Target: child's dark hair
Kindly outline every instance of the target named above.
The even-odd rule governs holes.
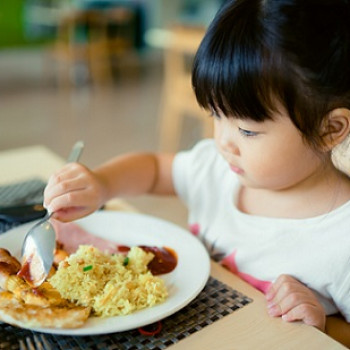
[[[256,121],[271,119],[272,112],[276,111],[276,99],[283,105],[295,125],[310,144],[317,146],[321,144],[319,132],[324,116],[334,108],[350,108],[350,1],[346,0],[228,0],[213,20],[199,48],[194,61],[192,82],[198,102],[204,108],[222,112],[226,117],[251,118]]]

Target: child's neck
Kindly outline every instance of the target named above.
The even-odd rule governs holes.
[[[300,219],[313,217],[328,213],[338,207],[350,200],[350,179],[331,165],[314,174],[313,176],[287,189],[279,190],[260,189],[244,187],[241,187],[238,199],[238,209],[245,213],[259,216],[283,218],[291,218]]]

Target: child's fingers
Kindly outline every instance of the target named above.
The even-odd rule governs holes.
[[[280,275],[272,285],[268,291],[265,296],[268,302],[273,300],[277,301],[279,300],[285,295],[292,292],[295,288],[296,284],[301,284],[297,280],[292,277],[288,275]]]
[[[62,169],[51,175],[45,188],[44,193],[45,198],[51,192],[53,188],[60,188],[56,186],[62,186],[62,190],[64,190],[65,183],[76,178],[80,178],[83,179],[88,176],[88,172],[86,168],[81,165],[77,163],[71,163],[65,165]]]
[[[74,178],[70,178],[54,185],[52,185],[46,188],[44,192],[44,205],[49,207],[51,203],[54,198],[61,196],[70,192],[77,191],[83,191],[84,189],[88,187],[88,183],[82,178],[80,177],[76,177]]]
[[[77,207],[83,207],[90,206],[89,201],[89,197],[90,197],[87,191],[81,190],[73,190],[71,191],[62,193],[62,194],[53,197],[49,204],[49,208],[48,209],[52,212],[56,212],[56,211],[68,208]]]
[[[92,208],[82,207],[70,207],[72,208],[67,208],[56,211],[53,215],[53,219],[59,220],[63,222],[70,222],[88,215],[94,212],[90,209]]]
[[[292,277],[288,275],[280,275],[277,279],[268,292],[267,291],[266,297],[268,304],[268,313],[272,316],[280,316],[287,312],[292,308],[298,305],[301,300],[305,299],[304,295],[306,287],[298,281]]]
[[[65,166],[59,171],[52,175],[44,191],[44,205],[49,211],[54,213],[53,218],[63,221],[71,221],[87,215],[93,212],[102,205],[101,187],[95,175],[87,168],[77,163],[70,163]]]
[[[268,313],[274,317],[282,316],[283,319],[290,322],[295,321],[302,321],[307,324],[314,326],[320,329],[324,329],[325,323],[325,314],[323,308],[312,291],[302,283],[290,276],[283,275],[279,277],[269,290],[266,297],[268,304]]]
[[[82,172],[84,172],[86,168],[82,165],[78,163],[71,163],[64,165],[61,169],[51,175],[48,181],[48,186],[50,186],[61,182],[62,181],[66,180],[68,178],[74,177],[81,173]]]
[[[291,322],[296,321],[301,321],[305,322],[310,319],[306,316],[311,313],[312,306],[308,304],[304,303],[302,303],[287,311],[289,312],[284,313],[282,317],[285,321]]]
[[[78,172],[75,166],[75,169],[63,169],[61,172],[57,173],[50,178],[49,182],[44,191],[44,207],[50,207],[53,199],[69,192],[83,190],[89,186],[90,181],[88,172]]]
[[[326,317],[324,313],[321,309],[314,305],[306,303],[303,303],[293,308],[288,312],[282,315],[282,319],[288,322],[302,321],[305,324],[319,328],[320,330],[324,330]]]
[[[285,314],[289,312],[295,308],[301,305],[313,305],[313,298],[309,294],[302,291],[296,291],[291,293],[279,295],[271,302],[268,305],[268,313],[272,316],[277,317]]]
[[[48,208],[50,212],[56,212],[64,210],[73,210],[70,208],[84,208],[85,211],[93,212],[103,205],[99,191],[93,186],[88,185],[82,189],[74,190],[74,189],[68,192],[65,192],[60,195],[53,197],[50,203]]]

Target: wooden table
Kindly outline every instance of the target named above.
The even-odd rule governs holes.
[[[278,318],[273,318],[268,315],[264,295],[216,263],[212,262],[211,271],[212,276],[251,298],[253,302],[219,320],[170,347],[172,349],[190,350],[205,349],[211,350],[216,349],[224,350],[241,349],[289,349],[293,350],[298,349],[316,350],[325,349],[346,349],[344,347],[323,333],[312,327],[297,323],[287,323]],[[40,177],[45,180],[65,163],[63,159],[48,149],[42,146],[29,147],[0,152],[0,184],[10,183],[27,179],[33,177]],[[131,206],[120,199],[107,204],[107,208],[123,210],[134,210]]]

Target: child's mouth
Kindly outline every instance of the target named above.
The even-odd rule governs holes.
[[[234,172],[240,175],[243,174],[243,169],[240,168],[236,166],[230,165],[230,169]]]

